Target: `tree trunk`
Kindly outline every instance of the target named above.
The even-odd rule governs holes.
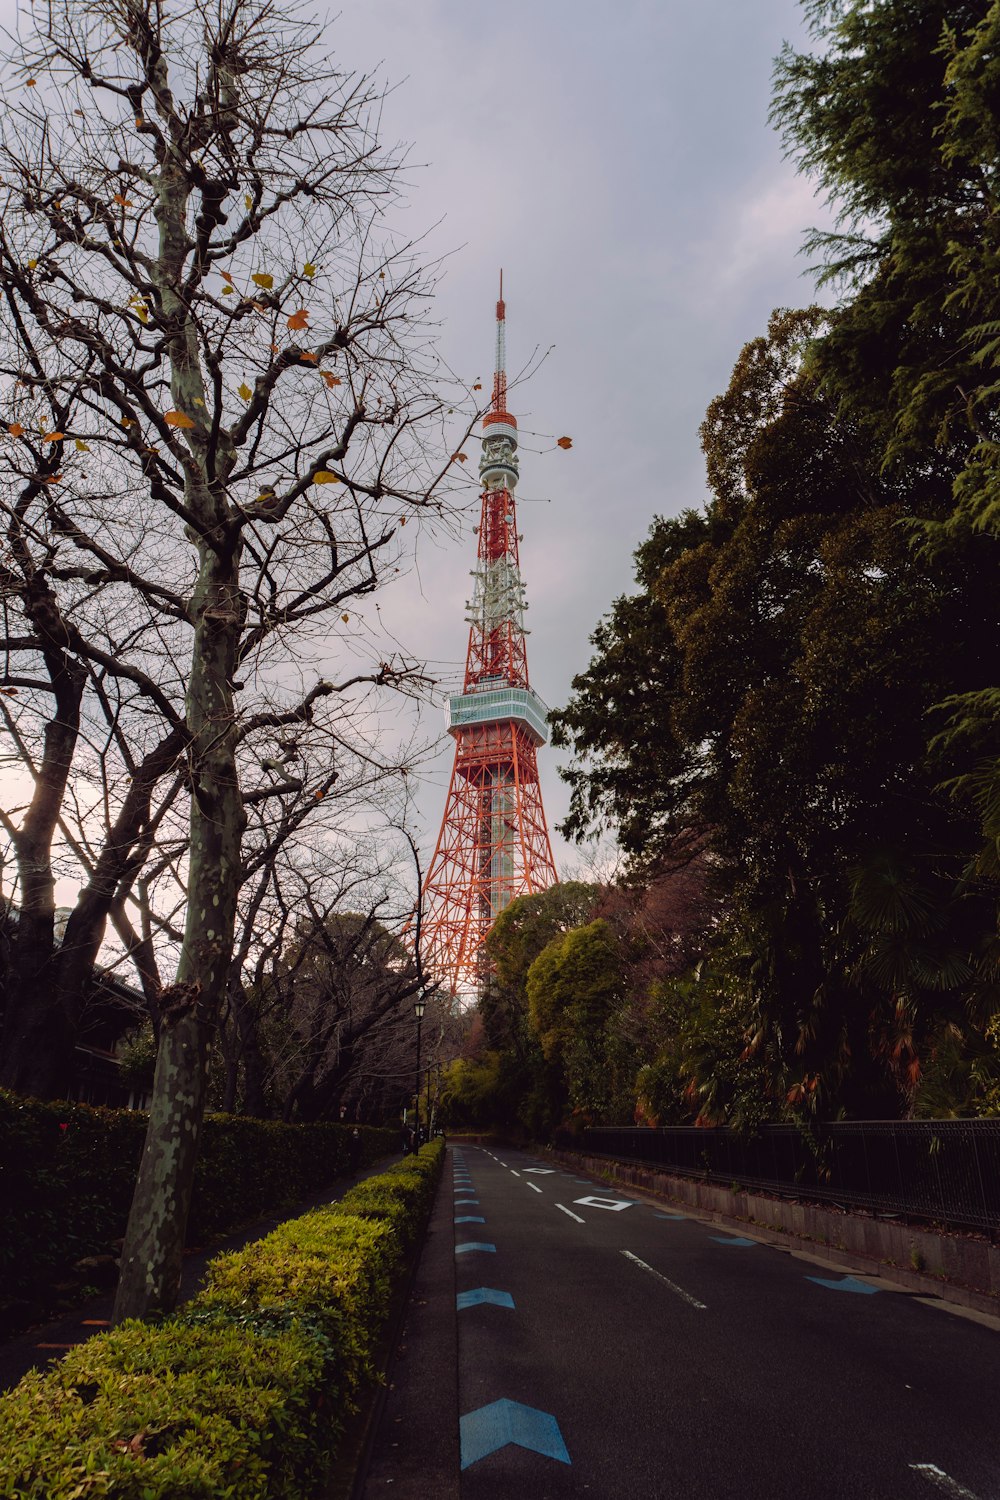
[[[265,1065],[260,1045],[256,1016],[242,984],[238,978],[231,986],[230,997],[239,1037],[241,1059],[244,1072],[244,1113],[255,1118],[268,1118],[269,1112],[264,1085]]]
[[[184,505],[192,520],[186,532],[198,550],[200,572],[188,612],[195,629],[185,711],[190,741],[191,801],[187,912],[176,982],[163,996],[160,1041],[147,1136],[127,1228],[113,1322],[172,1310],[176,1303],[184,1242],[207,1092],[209,1041],[219,1013],[232,962],[237,899],[242,877],[241,840],[245,821],[236,762],[236,730],[233,691],[243,613],[239,588],[240,532],[230,513],[225,485],[233,460],[232,440],[224,428],[213,433],[205,428],[206,392],[199,356],[198,330],[190,316],[184,294],[185,263],[193,246],[185,228],[189,187],[180,163],[167,153],[158,183],[159,254],[153,270],[167,327],[172,399],[177,410],[188,416],[188,429],[178,443],[184,464]],[[162,102],[171,102],[166,62],[159,53],[150,58],[151,78]]]
[[[70,1021],[60,1003],[55,980],[54,928],[54,877],[51,860],[51,847],[79,733],[80,707],[86,672],[63,648],[62,620],[46,585],[40,583],[25,603],[33,624],[45,643],[43,652],[55,700],[53,713],[45,729],[42,759],[35,776],[35,790],[20,830],[14,839],[19,885],[18,916],[12,944],[13,973],[9,982],[0,1051],[0,1086],[42,1098],[64,1097],[70,1085],[75,1037]]]
[[[147,1135],[123,1248],[121,1276],[112,1321],[171,1311],[176,1303],[185,1235],[207,1093],[209,1045],[229,973],[241,870],[240,846],[244,820],[235,760],[235,728],[231,683],[235,666],[239,624],[237,601],[238,553],[222,557],[206,545],[194,605],[198,615],[188,696],[189,722],[193,731],[189,879],[186,923],[176,983],[163,994],[160,1039]]]

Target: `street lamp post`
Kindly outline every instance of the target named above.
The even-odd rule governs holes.
[[[421,1032],[422,1022],[426,1007],[425,993],[422,987],[417,993],[414,1005],[414,1011],[417,1023],[416,1042],[416,1074],[414,1151],[419,1150],[420,1112],[421,1047]]]

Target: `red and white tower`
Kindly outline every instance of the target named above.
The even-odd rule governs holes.
[[[448,699],[447,726],[457,746],[440,835],[424,884],[423,966],[456,994],[482,986],[483,941],[496,917],[515,897],[545,889],[557,880],[538,778],[537,749],[547,741],[547,709],[529,683],[523,614],[526,606],[520,568],[514,491],[518,478],[517,421],[506,409],[505,314],[501,279],[492,406],[484,418],[479,471],[483,486],[474,587],[468,615],[470,627],[463,692]]]

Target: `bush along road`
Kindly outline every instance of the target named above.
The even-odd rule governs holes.
[[[0,1495],[6,1500],[75,1500],[90,1495],[125,1500],[313,1500],[329,1483],[338,1442],[374,1372],[373,1359],[393,1294],[425,1224],[440,1173],[444,1147],[435,1144],[350,1190],[338,1201],[286,1222],[262,1240],[211,1262],[204,1291],[175,1316],[154,1324],[128,1322],[79,1346],[47,1373],[31,1373],[0,1399]]]

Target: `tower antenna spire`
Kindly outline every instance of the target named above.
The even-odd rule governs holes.
[[[501,267],[499,299],[496,305],[496,318],[497,324],[495,366],[492,397],[492,413],[506,413],[507,386],[505,344],[505,303],[503,297],[503,272]]]

